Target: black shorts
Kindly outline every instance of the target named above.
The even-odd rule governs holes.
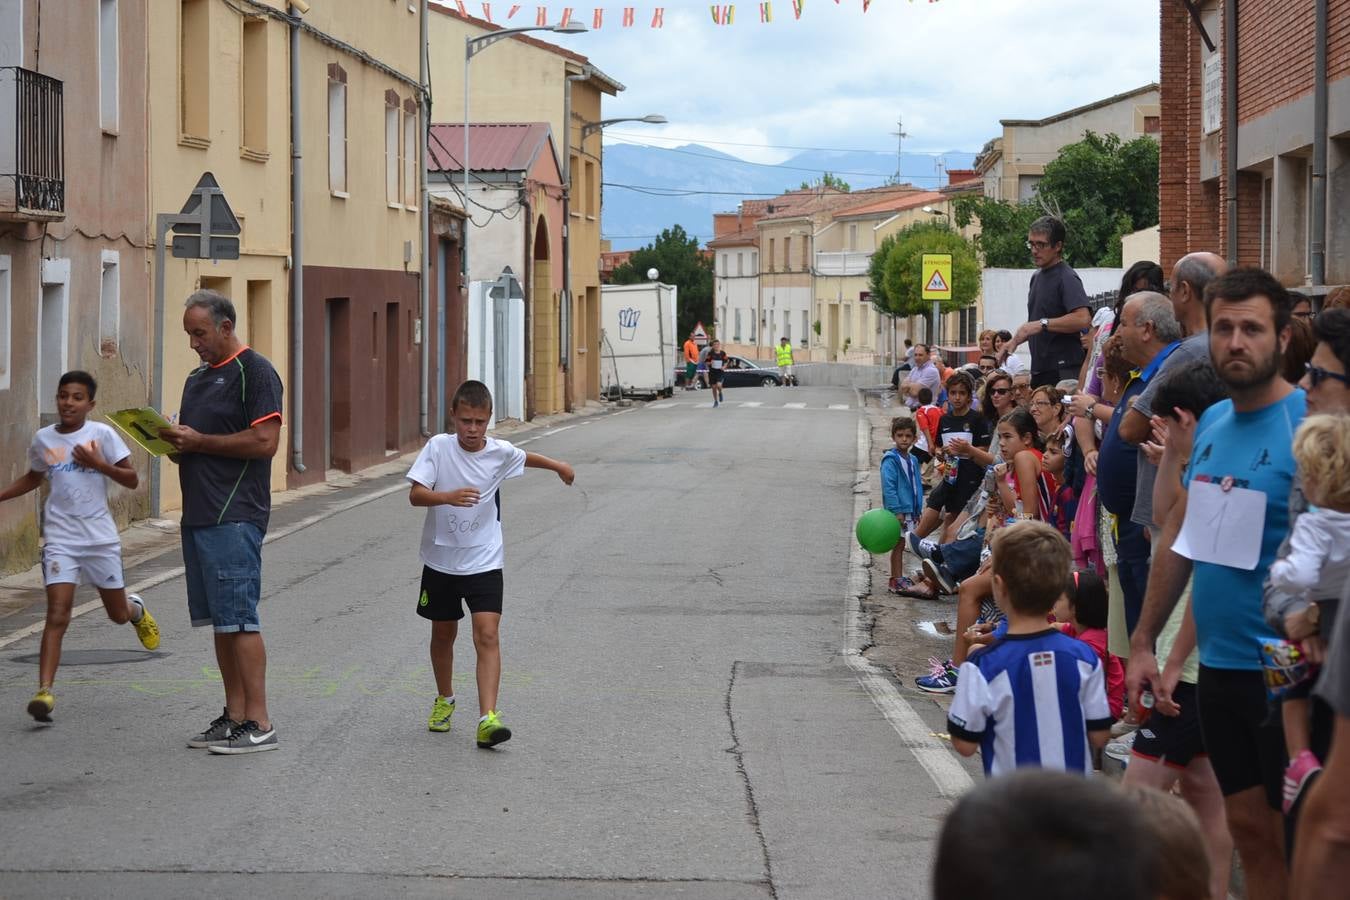
[[[458,575],[442,573],[424,565],[417,608],[418,615],[433,621],[456,621],[463,618],[465,604],[471,613],[501,613],[503,608],[503,573],[501,569],[468,575]]]
[[[1138,728],[1131,755],[1161,763],[1176,769],[1184,769],[1197,757],[1206,756],[1196,696],[1196,685],[1180,682],[1172,695],[1182,711],[1173,718],[1153,710],[1145,723]]]
[[[1263,787],[1269,805],[1276,810],[1281,809],[1282,779],[1288,761],[1280,719],[1268,716],[1267,694],[1262,673],[1258,670],[1235,670],[1211,668],[1201,665],[1199,672],[1197,699],[1204,742],[1223,795],[1229,796],[1254,787]]]
[[[720,369],[713,369],[711,368],[707,370],[708,380],[710,384],[720,384],[723,382],[724,374],[724,370]]]
[[[969,484],[958,483],[953,484],[943,478],[929,495],[925,506],[935,510],[955,515],[962,511],[980,486],[979,480]]]

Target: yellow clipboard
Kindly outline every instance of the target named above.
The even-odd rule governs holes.
[[[136,444],[155,456],[164,456],[177,452],[173,446],[159,437],[159,429],[170,427],[171,423],[151,407],[120,409],[106,417]]]

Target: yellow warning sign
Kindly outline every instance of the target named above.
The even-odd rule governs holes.
[[[952,254],[923,254],[922,259],[922,300],[950,300],[952,296]]]

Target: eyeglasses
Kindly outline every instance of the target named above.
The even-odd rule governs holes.
[[[1328,379],[1336,380],[1345,385],[1350,386],[1350,377],[1345,374],[1332,372],[1323,368],[1314,366],[1308,362],[1305,366],[1312,387],[1316,388],[1324,381]]]
[[[1026,248],[1030,250],[1042,250],[1050,248],[1052,244],[1046,241],[1035,241],[1029,240],[1025,242]]]
[[[1020,392],[1025,391],[1029,391],[1031,387],[1029,383],[1013,383],[1013,390]]]
[[[1037,408],[1050,408],[1053,404],[1044,400],[1032,400],[1029,406]]]
[[[1002,396],[1011,393],[1011,388],[1002,387],[990,388],[989,394]]]

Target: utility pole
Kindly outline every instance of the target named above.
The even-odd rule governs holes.
[[[902,118],[897,118],[897,131],[890,134],[897,137],[897,168],[893,178],[893,183],[898,184],[902,182],[901,165],[902,167],[902,149],[903,139],[909,136],[903,130]]]

